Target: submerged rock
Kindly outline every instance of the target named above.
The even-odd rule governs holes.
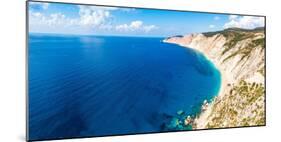
[[[189,116],[188,115],[184,121],[185,126],[186,125],[190,125],[192,121],[192,118]]]
[[[203,104],[201,108],[202,111],[208,110],[207,109],[209,105],[209,104],[207,100],[204,100]]]

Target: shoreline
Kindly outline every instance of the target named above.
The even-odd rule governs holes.
[[[261,125],[265,124],[265,83],[264,85],[265,77],[265,36],[263,31],[255,30],[248,31],[236,29],[224,29],[226,30],[216,32],[188,34],[180,37],[177,36],[165,38],[162,42],[176,44],[185,48],[189,48],[203,54],[218,70],[221,76],[221,82],[220,89],[217,94],[210,100],[202,102],[201,110],[196,115],[192,124],[193,129],[220,128]]]
[[[202,53],[210,62],[212,62],[220,73],[221,80],[220,85],[219,91],[218,91],[217,95],[216,95],[212,98],[211,102],[208,102],[209,105],[207,107],[205,111],[200,110],[198,117],[197,115],[194,121],[196,122],[196,129],[204,129],[208,122],[207,120],[209,115],[211,114],[213,106],[216,101],[216,100],[220,100],[225,95],[228,90],[228,83],[229,85],[228,79],[225,72],[220,65],[217,64],[213,61],[207,56],[205,55],[208,55],[200,51],[198,52]],[[197,49],[191,48],[195,50],[198,51]],[[190,47],[184,47],[186,48],[190,48]]]
[[[213,97],[211,102],[208,102],[209,105],[207,106],[205,111],[200,110],[199,115],[197,115],[194,119],[195,124],[196,122],[196,128],[192,128],[193,130],[198,129],[205,129],[206,123],[208,123],[208,121],[205,121],[209,118],[208,117],[212,111],[213,106],[216,101],[214,100],[220,100],[228,90],[228,84],[230,83],[229,80],[226,75],[227,74],[223,69],[221,65],[207,53],[201,50],[188,45],[182,44],[180,43],[170,42],[165,39],[163,41],[164,43],[175,44],[180,46],[184,48],[188,48],[200,53],[205,56],[205,58],[211,62],[220,73],[221,80],[220,85],[220,87],[218,93]],[[202,108],[202,105],[201,106]]]

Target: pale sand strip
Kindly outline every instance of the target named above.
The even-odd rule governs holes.
[[[220,89],[217,96],[214,98],[219,101],[227,93],[231,87],[228,86],[228,84],[232,84],[230,82],[231,79],[227,77],[227,73],[223,70],[219,63],[218,63],[210,57],[208,53],[204,53],[204,52],[194,48],[187,46],[183,46],[185,47],[193,49],[203,54],[208,60],[212,62],[219,71],[221,75],[221,84]],[[208,122],[208,115],[209,117],[212,112],[212,109],[215,102],[218,102],[213,100],[213,101],[208,103],[210,104],[208,105],[206,110],[200,113],[200,115],[194,120],[196,124],[196,128],[194,129],[205,129]]]
[[[227,79],[227,74],[218,62],[210,56],[208,52],[207,53],[203,53],[205,52],[201,50],[193,47],[189,45],[180,43],[172,42],[165,40],[164,41],[164,42],[169,43],[174,43],[186,48],[190,48],[198,52],[203,54],[209,61],[211,61],[220,72],[221,76],[221,86],[218,94],[216,98],[216,99],[220,100],[224,95],[225,94],[229,91],[230,87],[228,87],[228,83],[229,84],[235,80],[228,78]],[[197,125],[195,129],[205,129],[208,122],[208,116],[210,116],[215,101],[212,101],[207,107],[207,108],[205,111],[201,112],[199,116],[194,120],[196,124]]]

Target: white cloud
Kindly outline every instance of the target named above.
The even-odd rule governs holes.
[[[71,19],[66,18],[66,16],[60,13],[55,13],[48,16],[41,14],[43,13],[37,12],[31,12],[29,18],[30,16],[29,20],[31,25],[35,25],[50,26],[66,26],[71,24],[72,23]]]
[[[263,17],[249,16],[243,16],[231,15],[230,17],[229,15],[229,20],[228,22],[224,24],[224,28],[228,28],[235,27],[239,28],[252,29],[258,27],[263,27],[264,25],[264,19]]]
[[[29,11],[30,23],[34,25],[52,26],[57,25],[55,26],[60,26],[64,25],[67,26],[71,25],[84,27],[89,28],[99,28],[108,29],[109,27],[108,22],[111,16],[110,11],[112,10],[116,10],[116,8],[106,7],[85,6],[79,6],[79,17],[75,18],[67,18],[64,14],[60,13],[54,13],[49,15],[38,12]]]
[[[55,13],[57,14],[51,14],[49,19],[47,20],[47,24],[50,25],[57,25],[64,24],[65,19],[65,15],[64,15],[60,13]]]
[[[158,28],[154,25],[144,25],[142,21],[138,20],[134,21],[133,20],[130,24],[126,24],[118,25],[114,28],[118,31],[126,31],[124,32],[133,31],[139,31],[150,32],[150,31]]]
[[[37,17],[41,17],[43,15],[39,12],[33,12],[32,14],[31,12],[31,16]]]
[[[115,29],[118,31],[133,31],[138,30],[134,27],[136,26],[133,26],[133,21],[132,23],[128,25],[128,24],[117,25]]]
[[[108,7],[104,7],[86,6],[79,6],[79,16],[80,14],[79,24],[85,26],[89,26],[96,27],[101,25],[107,22],[111,15],[109,11],[110,10],[115,10],[115,8]]]
[[[215,20],[220,20],[220,17],[219,16],[215,16],[214,19]]]
[[[29,2],[29,5],[32,6],[38,6],[45,10],[48,9],[49,5],[49,3],[37,2]]]
[[[38,12],[31,10],[29,12],[29,23],[31,31],[48,32],[48,29],[55,31],[65,30],[70,28],[79,30],[80,29],[89,32],[93,32],[93,30],[98,31],[108,31],[112,30],[117,31],[133,31],[144,32],[146,33],[158,28],[157,26],[153,25],[146,25],[140,20],[133,21],[128,24],[116,25],[112,24],[114,16],[110,14],[114,10],[119,10],[118,8],[112,7],[106,7],[86,6],[78,6],[79,10],[78,17],[69,17],[61,13],[56,13],[48,14],[42,11]]]
[[[143,27],[145,32],[147,33],[151,31],[152,30],[159,28],[158,27],[154,25],[148,25],[150,26],[145,26]]]
[[[141,21],[133,21],[132,23],[131,21],[131,26],[130,24],[131,28],[135,29],[139,29],[143,24],[143,22]]]
[[[215,25],[209,25],[209,28],[215,28]]]

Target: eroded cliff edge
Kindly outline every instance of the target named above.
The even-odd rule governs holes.
[[[192,48],[203,53],[208,59],[212,61],[221,72],[222,80],[220,92],[216,98],[209,104],[207,108],[198,115],[194,120],[193,125],[193,129],[219,128],[226,127],[255,126],[265,124],[265,89],[264,85],[265,79],[265,37],[264,28],[260,27],[252,30],[236,28],[232,28],[221,31],[204,33],[192,34],[181,36],[170,37],[164,40],[164,42],[178,44],[185,47]]]

